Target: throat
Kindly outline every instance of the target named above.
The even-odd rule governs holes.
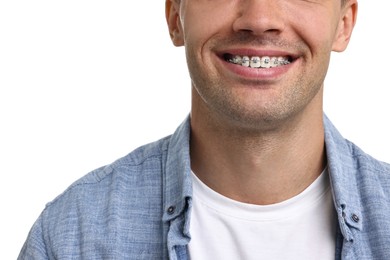
[[[200,180],[213,190],[229,198],[246,203],[264,205],[277,203],[290,198],[298,194],[308,187],[319,176],[326,166],[326,162],[324,138],[324,132],[320,121],[317,128],[308,128],[306,123],[297,124],[288,131],[273,131],[265,133],[244,133],[226,132],[226,127],[219,127],[214,124],[203,124],[204,120],[199,120],[199,115],[192,118],[190,145],[191,167],[193,171]]]

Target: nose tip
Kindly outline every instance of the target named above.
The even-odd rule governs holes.
[[[274,33],[278,33],[282,31],[285,26],[284,21],[284,17],[282,9],[280,5],[280,1],[268,0],[246,0],[240,5],[238,14],[236,19],[233,25],[233,30],[237,32],[242,31],[249,32],[253,34]]]

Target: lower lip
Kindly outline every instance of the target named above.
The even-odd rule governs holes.
[[[271,81],[276,80],[282,77],[292,66],[296,61],[286,65],[270,68],[254,68],[238,65],[228,62],[223,59],[219,59],[222,61],[224,67],[226,68],[236,76],[247,80],[266,81]]]

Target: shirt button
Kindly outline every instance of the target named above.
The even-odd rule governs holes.
[[[361,220],[360,219],[356,214],[352,214],[352,216],[351,217],[354,222],[357,223]]]
[[[174,206],[170,206],[167,210],[167,212],[170,216],[171,215],[175,212],[175,207]]]

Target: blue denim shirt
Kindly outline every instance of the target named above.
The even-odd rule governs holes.
[[[181,259],[189,259],[187,248],[190,238],[189,232],[192,191],[189,149],[190,128],[189,117],[173,135],[151,144],[141,147],[110,165],[95,170],[74,183],[62,194],[48,204],[32,228],[18,259]],[[374,159],[341,136],[328,119],[324,116],[326,149],[335,209],[338,219],[338,227],[335,259],[355,260],[362,259],[390,260],[390,166]]]

